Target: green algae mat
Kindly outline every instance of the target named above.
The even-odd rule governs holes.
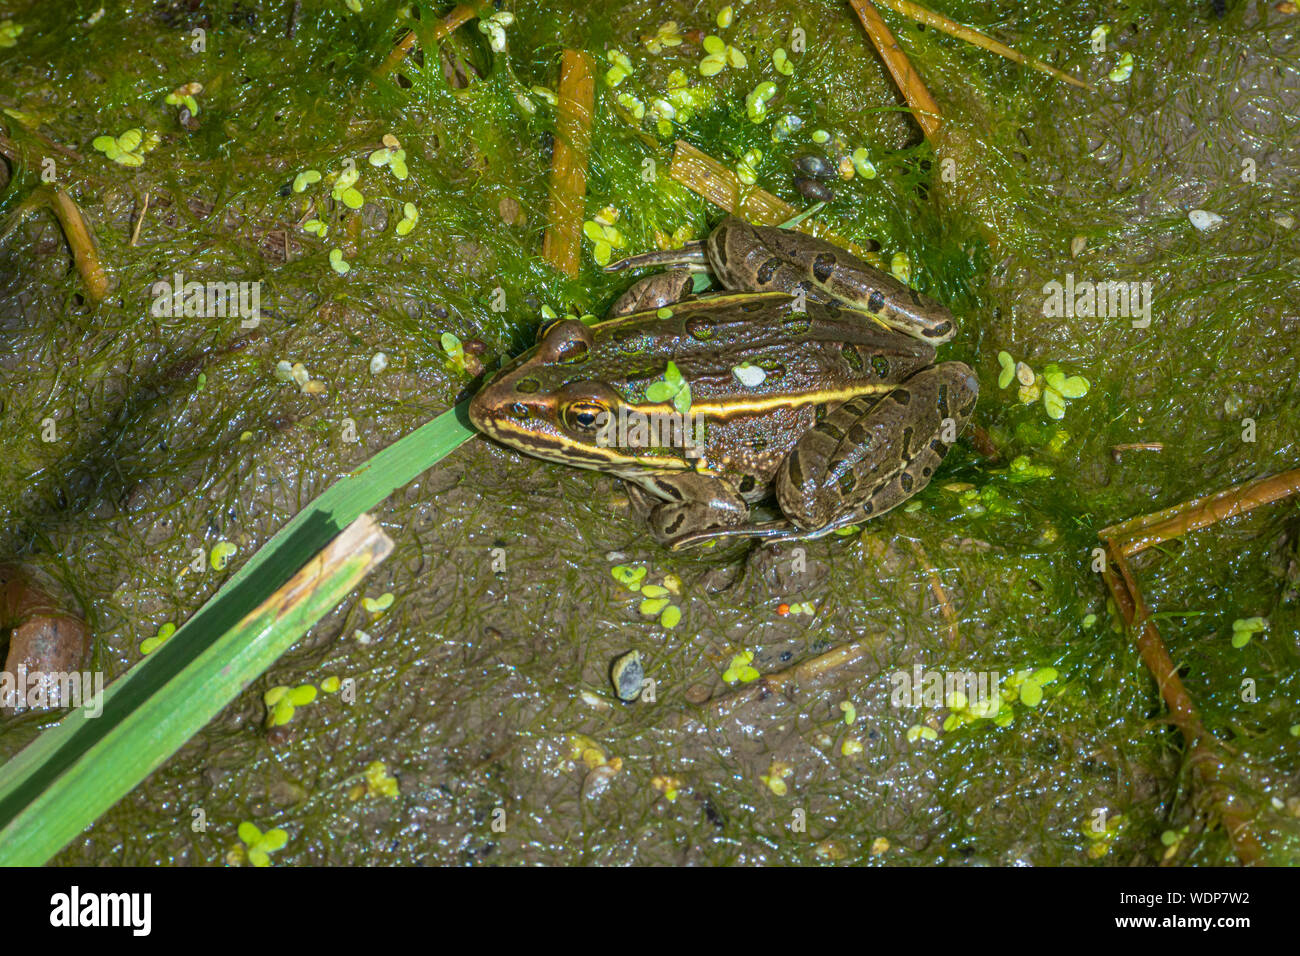
[[[959,330],[938,357],[968,363],[981,383],[973,418],[930,485],[903,506],[848,532],[808,542],[676,553],[655,544],[618,481],[518,455],[483,438],[440,444],[427,471],[386,475],[395,490],[370,512],[393,542],[392,555],[166,761],[53,857],[53,864],[830,864],[1154,865],[1293,864],[1300,854],[1300,509],[1285,476],[1300,464],[1297,382],[1300,18],[1292,4],[944,3],[929,8],[1085,85],[994,53],[886,2],[876,8],[936,109],[919,113],[848,2],[469,6],[369,1],[14,3],[0,7],[0,559],[25,568],[87,622],[86,668],[110,682],[157,652],[305,508],[464,399],[555,316],[601,316],[632,281],[602,263],[706,236],[727,199],[682,171],[688,155],[748,211],[819,208],[807,222],[952,310]],[[576,154],[561,63],[589,63],[595,92],[581,201],[570,209],[552,193],[552,168]],[[0,760],[10,761],[64,714],[42,709],[0,715]],[[1123,523],[1191,501],[1202,520],[1176,525]],[[636,652],[643,690],[627,703],[610,680]],[[1212,496],[1243,486],[1262,492],[1255,508]],[[574,275],[548,264],[567,235]],[[1168,657],[1159,686],[1148,667],[1157,648]],[[1108,528],[1150,537],[1128,549]]]

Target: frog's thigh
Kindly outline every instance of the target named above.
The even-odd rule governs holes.
[[[816,530],[839,521],[861,520],[885,512],[926,486],[951,445],[943,439],[954,439],[968,421],[978,393],[978,384],[971,370],[961,362],[948,362],[918,372],[884,397],[862,396],[845,402],[799,439],[776,475],[776,497],[785,515],[801,530]],[[944,427],[946,419],[952,419],[950,430]]]
[[[633,284],[616,300],[605,316],[609,318],[665,307],[680,301],[692,292],[694,282],[692,272],[685,270],[676,270],[646,277]]]
[[[653,493],[633,483],[628,483],[629,496],[633,506],[644,517],[657,540],[670,548],[677,539],[704,531],[734,527],[746,521],[749,514],[748,505],[728,482],[692,472],[673,476],[657,476],[651,480],[655,487]]]

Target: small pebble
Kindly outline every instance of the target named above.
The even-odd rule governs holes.
[[[798,157],[794,162],[796,170],[808,177],[824,181],[828,181],[836,177],[836,173],[833,167],[823,158],[814,154],[805,154]]]
[[[641,692],[644,676],[644,667],[638,651],[633,650],[614,660],[611,670],[611,677],[617,696],[624,701],[635,701]]]
[[[831,202],[834,198],[833,191],[817,180],[801,176],[796,176],[794,182],[797,189],[804,198],[816,202]]]
[[[1199,209],[1195,209],[1189,212],[1188,217],[1192,225],[1200,231],[1208,231],[1218,226],[1224,222],[1224,218],[1215,213]]]

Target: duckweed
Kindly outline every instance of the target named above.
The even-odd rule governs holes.
[[[723,674],[723,681],[729,684],[736,683],[748,683],[758,679],[762,674],[751,665],[755,656],[753,652],[746,650],[734,655],[728,667]]]
[[[386,592],[378,598],[365,597],[362,602],[362,606],[366,612],[374,616],[382,615],[386,611],[393,605],[395,600],[394,595],[390,592]]]
[[[1255,634],[1263,632],[1267,629],[1267,622],[1265,618],[1256,616],[1250,618],[1233,620],[1232,629],[1231,646],[1236,649],[1244,648],[1252,639]]]
[[[215,571],[220,571],[224,570],[229,560],[238,550],[236,545],[228,541],[219,541],[212,549],[209,556],[210,567]]]
[[[662,380],[651,384],[646,391],[646,401],[658,403],[670,401],[677,412],[684,414],[688,412],[691,406],[691,392],[690,387],[673,361],[668,360]]]
[[[288,842],[288,835],[285,830],[278,828],[270,829],[264,833],[253,823],[246,821],[238,824],[237,835],[244,845],[248,861],[255,867],[265,867],[271,865],[270,854],[285,847]]]
[[[141,643],[140,648],[141,655],[147,655],[161,646],[175,633],[177,629],[175,624],[171,622],[166,622],[160,626],[155,636],[148,638]]]
[[[793,776],[794,771],[791,765],[783,761],[773,761],[769,767],[766,773],[760,775],[759,779],[776,796],[782,797],[787,795],[789,788],[786,780]]]
[[[267,728],[285,725],[291,721],[295,715],[297,708],[308,705],[315,701],[317,694],[317,688],[309,683],[292,688],[282,685],[271,688],[264,695],[263,699],[268,711]]]
[[[1111,81],[1116,82],[1127,82],[1130,78],[1133,72],[1134,66],[1134,55],[1130,52],[1126,52],[1121,57],[1116,67],[1109,72],[1108,76]]]

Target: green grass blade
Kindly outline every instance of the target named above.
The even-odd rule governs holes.
[[[139,669],[114,684],[116,692],[97,719],[86,716],[92,711],[73,712],[65,721],[80,725],[79,730],[97,729],[94,739],[50,786],[25,803],[0,832],[0,865],[41,865],[185,743],[361,581],[392,549],[392,543],[369,515],[359,518],[278,590],[186,664],[164,687],[125,710],[120,703],[134,696],[133,676]]]
[[[475,433],[465,417],[467,403],[462,403],[372,457],[321,494],[264,545],[168,641],[104,690],[101,715],[91,720],[75,710],[0,768],[0,863],[40,863],[140,781],[286,650],[311,623],[285,641],[248,630],[249,615],[263,606],[303,566],[366,511],[437,462]],[[195,722],[189,712],[197,706],[188,676],[196,666],[239,681],[228,699]],[[138,757],[119,764],[105,758],[101,747],[120,745],[122,726],[139,750]],[[34,848],[24,829],[69,831],[57,846],[42,838]],[[98,754],[104,770],[88,779],[88,759]],[[92,798],[96,790],[117,793],[108,803]],[[324,614],[356,584],[355,580],[315,617]],[[185,729],[185,736],[170,745],[176,727]],[[155,727],[139,720],[145,713],[160,722]],[[256,648],[279,647],[270,656]],[[91,793],[81,793],[74,788],[90,784]]]

